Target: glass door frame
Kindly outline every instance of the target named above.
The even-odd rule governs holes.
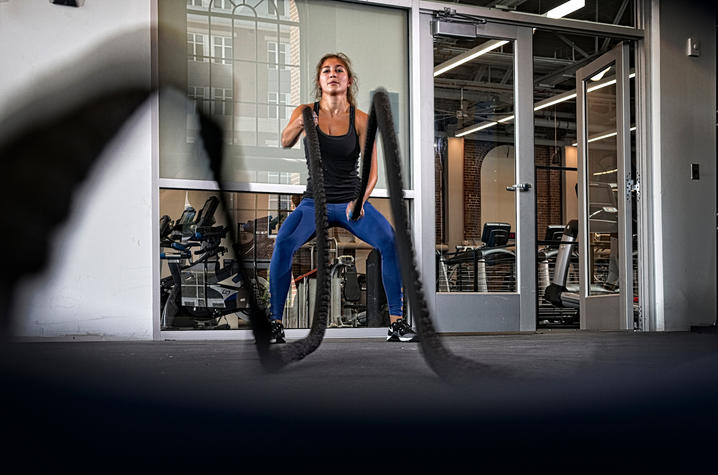
[[[435,285],[435,264],[425,257],[422,268],[428,300],[432,300],[438,330],[447,332],[464,331],[536,331],[536,305],[535,192],[534,179],[533,40],[531,27],[496,23],[487,18],[485,22],[477,20],[477,34],[482,37],[512,41],[514,45],[514,70],[515,178],[515,184],[530,184],[528,191],[516,191],[516,276],[517,287],[515,293],[437,293]],[[422,195],[433,196],[434,189],[433,162],[434,113],[433,94],[433,46],[431,28],[434,13],[441,10],[428,11],[423,10],[421,16],[421,75],[423,84],[431,84],[431,95],[426,94],[429,88],[422,86],[422,133],[425,141],[431,137],[432,154],[425,156],[424,162],[428,156],[432,157],[431,163],[424,163],[421,185]],[[433,200],[430,207],[424,207],[423,232],[424,238],[423,256],[434,256],[436,246],[434,229],[435,223]],[[466,319],[478,313],[491,316],[490,320],[478,318],[473,326],[466,323]],[[463,315],[464,322],[458,323],[449,321],[446,315]]]
[[[629,55],[629,45],[623,42],[610,51],[576,72],[577,110],[577,144],[578,150],[579,254],[580,329],[620,330],[633,330],[633,301],[632,240],[631,221],[632,217],[630,184],[632,179],[631,169]],[[611,65],[616,65],[616,112],[618,240],[619,293],[606,295],[590,295],[591,276],[590,269],[589,227],[588,212],[589,206],[587,192],[588,177],[587,132],[587,80]]]

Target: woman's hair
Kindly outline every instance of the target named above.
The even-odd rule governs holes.
[[[352,69],[350,59],[343,53],[338,52],[325,54],[319,61],[316,67],[316,71],[314,85],[314,92],[315,100],[321,100],[322,92],[319,82],[319,77],[321,73],[321,69],[323,64],[327,59],[336,58],[340,60],[343,64],[351,81],[351,85],[347,90],[347,98],[350,105],[356,107],[356,98],[358,90],[358,79]]]

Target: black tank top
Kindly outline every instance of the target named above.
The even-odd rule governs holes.
[[[360,153],[360,147],[358,135],[355,129],[355,108],[350,105],[350,119],[349,130],[345,135],[335,136],[324,134],[317,124],[316,128],[319,140],[324,176],[324,182],[328,203],[339,203],[348,202],[355,199],[359,189],[360,181],[358,174],[358,160]],[[313,191],[311,177],[307,181],[307,187],[303,197],[313,198]],[[304,141],[305,155],[308,164],[309,156],[307,140],[305,136]],[[314,102],[314,111],[318,116],[319,110],[319,102]]]

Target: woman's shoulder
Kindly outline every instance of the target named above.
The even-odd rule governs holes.
[[[312,103],[308,103],[310,104],[301,104],[299,105],[294,109],[290,118],[291,121],[295,118],[300,116],[305,108],[313,108],[314,104]]]
[[[358,126],[362,127],[366,125],[369,117],[368,114],[361,110],[357,108],[355,108],[355,119]]]
[[[312,108],[314,107],[314,103],[309,103],[305,104],[302,104],[298,105],[295,109],[295,111],[301,111],[305,108]]]

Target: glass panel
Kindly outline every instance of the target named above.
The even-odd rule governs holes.
[[[589,258],[589,296],[611,293],[618,293],[619,279],[618,252],[618,209],[620,202],[617,198],[617,156],[618,152],[617,144],[615,64],[598,73],[603,74],[602,78],[596,81],[596,75],[584,83],[586,98],[585,126],[586,156],[586,176]]]
[[[411,163],[409,151],[408,22],[405,10],[322,0],[206,0],[168,6],[160,11],[160,41],[171,36],[171,29],[163,29],[163,25],[172,25],[187,31],[187,49],[183,51],[160,47],[160,75],[170,75],[181,68],[178,61],[188,64],[187,91],[196,98],[197,90],[206,90],[208,102],[212,91],[222,89],[222,97],[230,97],[239,104],[221,108],[222,123],[228,126],[226,157],[231,169],[244,169],[239,175],[260,179],[270,171],[280,170],[298,173],[306,184],[306,166],[300,141],[291,149],[281,149],[279,138],[294,107],[315,101],[313,88],[316,64],[325,53],[339,51],[348,55],[359,81],[358,108],[368,113],[373,92],[379,86],[389,90],[404,168],[405,186],[411,190]],[[164,94],[160,99],[160,178],[208,179],[208,176],[195,174],[190,161],[198,161],[199,147],[181,147],[176,144],[179,124],[169,112],[177,107],[168,101],[182,101],[179,97]],[[378,141],[379,176],[376,188],[386,188],[382,147]],[[183,131],[187,138],[181,142],[196,143],[194,119],[188,117]],[[218,103],[207,104],[213,114]],[[187,114],[192,115],[192,108],[187,108]]]
[[[160,195],[161,261],[161,324],[163,330],[232,329],[249,329],[245,286],[240,285],[236,260],[227,237],[227,225],[220,205],[207,224],[212,231],[202,233],[202,238],[196,238],[196,220],[200,210],[218,193],[195,190],[161,189]],[[389,313],[381,275],[381,257],[373,247],[342,228],[334,227],[330,229],[330,260],[333,267],[330,327],[388,327]],[[228,192],[226,196],[231,208],[232,226],[236,226],[245,263],[255,278],[265,305],[269,303],[269,266],[277,234],[284,221],[300,202],[301,195]],[[290,286],[283,317],[284,328],[309,328],[313,315],[316,284],[316,261],[315,242],[313,238],[298,249],[292,260]],[[393,225],[389,200],[373,198],[369,201]],[[294,180],[290,174],[269,172],[266,177],[268,182],[286,184]],[[200,249],[205,252],[218,251],[205,262],[196,263],[204,255],[193,253]],[[183,246],[192,252],[183,254],[178,248]]]
[[[533,34],[534,66],[534,122],[535,138],[537,237],[537,328],[578,327],[578,244],[583,236],[578,236],[570,246],[570,254],[560,261],[560,269],[556,268],[558,246],[555,238],[561,239],[562,228],[574,220],[578,220],[577,179],[576,97],[576,71],[614,48],[621,40],[611,38],[565,33],[559,35],[551,31],[536,29]],[[588,81],[592,91],[599,92],[600,86],[613,80],[613,69],[600,71]],[[561,292],[562,302],[550,301],[545,294],[546,287],[555,280],[556,285],[566,288]],[[555,210],[560,202],[560,216]]]
[[[436,37],[434,45],[434,66],[444,65],[465,51],[493,48],[469,62],[436,75],[434,79],[435,95],[435,149],[437,292],[516,292],[515,230],[516,226],[516,193],[505,188],[515,183],[514,70],[513,42],[491,39],[461,40]]]

